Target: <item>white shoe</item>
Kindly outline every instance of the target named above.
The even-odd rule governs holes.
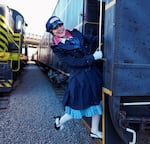
[[[95,133],[91,132],[90,135],[92,138],[97,138],[102,139],[102,132],[99,131]]]
[[[64,126],[60,124],[60,118],[62,117],[59,116],[55,117],[54,129],[55,128],[57,130],[61,130],[65,127]]]

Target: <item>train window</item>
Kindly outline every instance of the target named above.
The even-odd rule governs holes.
[[[16,29],[19,29],[17,30],[21,29],[23,20],[21,16],[18,15],[16,18]]]

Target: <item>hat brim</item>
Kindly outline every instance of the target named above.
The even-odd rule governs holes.
[[[52,28],[52,29],[56,28],[58,25],[63,24],[62,21],[58,20],[54,22],[53,21]]]

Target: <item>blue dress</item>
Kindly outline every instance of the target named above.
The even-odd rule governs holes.
[[[72,35],[73,37],[65,41],[65,43],[61,43],[61,42],[57,45],[53,45],[52,48],[55,54],[58,56],[59,60],[67,64],[70,68],[70,75],[69,79],[68,84],[65,91],[63,101],[65,108],[65,112],[69,114],[74,118],[82,118],[83,116],[90,117],[97,114],[101,114],[102,112],[101,99],[102,99],[101,95],[102,91],[101,92],[102,84],[102,73],[100,68],[100,64],[97,66],[96,60],[95,62],[91,49],[87,48],[87,44],[93,43],[94,40],[90,37],[89,39],[85,38],[79,31],[74,29],[73,31],[69,31]]]

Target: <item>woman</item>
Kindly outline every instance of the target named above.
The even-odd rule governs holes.
[[[46,24],[46,31],[51,33],[53,36],[53,41],[54,45],[52,45],[52,48],[54,52],[59,58],[60,61],[64,62],[69,65],[70,69],[70,75],[67,88],[66,89],[63,100],[65,108],[65,113],[61,118],[60,116],[56,117],[55,122],[55,129],[58,130],[62,129],[65,122],[74,118],[75,119],[81,119],[83,116],[88,117],[92,117],[91,131],[90,136],[96,138],[102,138],[102,132],[99,131],[99,127],[100,115],[102,114],[101,101],[101,93],[102,81],[100,69],[96,66],[96,60],[98,60],[102,58],[102,52],[97,50],[92,54],[91,52],[86,45],[87,43],[90,44],[90,42],[95,42],[95,37],[89,37],[88,39],[83,36],[79,31],[75,29],[71,31],[70,30],[66,30],[62,21],[56,16],[51,16],[48,20]]]

